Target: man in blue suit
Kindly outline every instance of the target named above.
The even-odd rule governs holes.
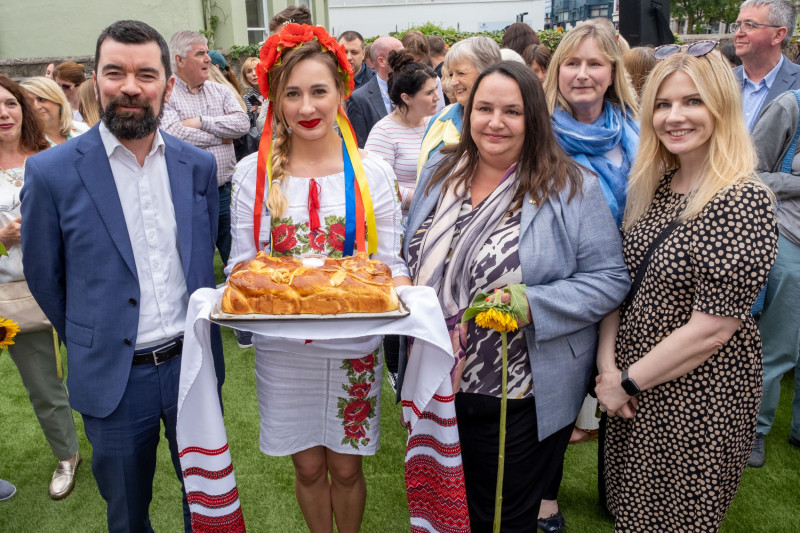
[[[741,84],[743,109],[748,128],[752,132],[756,123],[767,104],[786,91],[800,88],[800,67],[782,55],[782,50],[791,40],[796,20],[796,11],[792,0],[747,0],[742,3],[737,21],[730,26],[734,33],[735,54],[742,60],[742,64],[734,69],[734,73]]]
[[[160,428],[163,419],[175,470],[182,481],[175,437],[182,339],[189,296],[197,288],[214,286],[213,259],[218,217],[216,166],[212,155],[161,132],[157,125],[173,84],[167,45],[155,29],[139,21],[119,21],[106,28],[98,38],[93,78],[103,121],[79,138],[29,158],[22,193],[22,243],[25,275],[32,293],[66,345],[69,356],[68,386],[71,406],[82,414],[88,439],[93,447],[92,468],[101,494],[107,503],[108,530],[112,532],[152,531],[148,515]],[[218,328],[212,334],[220,388],[225,375]],[[184,520],[186,531],[191,531],[188,507],[184,493]]]

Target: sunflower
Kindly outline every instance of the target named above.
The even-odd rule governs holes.
[[[11,320],[0,317],[0,351],[8,346],[14,344],[13,340],[19,331],[19,327],[18,324]]]
[[[493,307],[482,312],[475,316],[475,321],[478,326],[489,329],[493,329],[499,332],[512,332],[518,330],[518,325],[516,319],[510,314]]]

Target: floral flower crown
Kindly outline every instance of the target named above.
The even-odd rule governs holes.
[[[315,39],[319,42],[323,50],[332,53],[337,61],[340,75],[345,84],[345,98],[349,97],[354,89],[353,70],[347,58],[345,50],[339,43],[320,26],[314,26],[306,24],[288,23],[283,26],[279,32],[270,36],[262,46],[259,53],[260,61],[256,68],[259,82],[259,89],[264,97],[272,101],[274,95],[270,95],[270,70],[281,63],[281,56],[284,50],[291,49]]]

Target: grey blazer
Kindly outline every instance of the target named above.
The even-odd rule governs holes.
[[[781,94],[789,90],[800,89],[800,66],[794,63],[786,57],[785,57],[777,76],[768,92],[762,105],[757,114],[756,124],[760,120],[760,116],[768,104]],[[743,83],[743,66],[734,67],[734,73],[740,85]]]
[[[518,251],[533,322],[524,328],[533,377],[539,441],[575,421],[585,397],[595,362],[598,324],[605,315],[619,306],[630,288],[630,280],[622,255],[621,238],[596,177],[586,173],[583,182],[583,190],[568,202],[569,191],[565,190],[538,206],[526,195],[522,208]],[[403,252],[407,260],[410,236],[414,234],[437,205],[441,191],[441,182],[435,184],[426,195],[426,189],[434,171],[444,157],[438,152],[423,168],[409,212]]]
[[[368,82],[358,89],[353,92],[346,102],[346,111],[355,133],[358,146],[363,149],[370,132],[373,126],[382,118],[387,115],[386,109],[380,90],[378,83],[378,77],[376,73]]]

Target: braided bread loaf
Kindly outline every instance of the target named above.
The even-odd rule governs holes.
[[[382,262],[370,259],[365,253],[343,258],[320,258],[272,257],[260,251],[253,260],[241,262],[234,267],[223,295],[221,308],[223,312],[234,314],[266,314],[270,315],[309,314],[374,313],[396,310],[399,304],[390,269]]]

